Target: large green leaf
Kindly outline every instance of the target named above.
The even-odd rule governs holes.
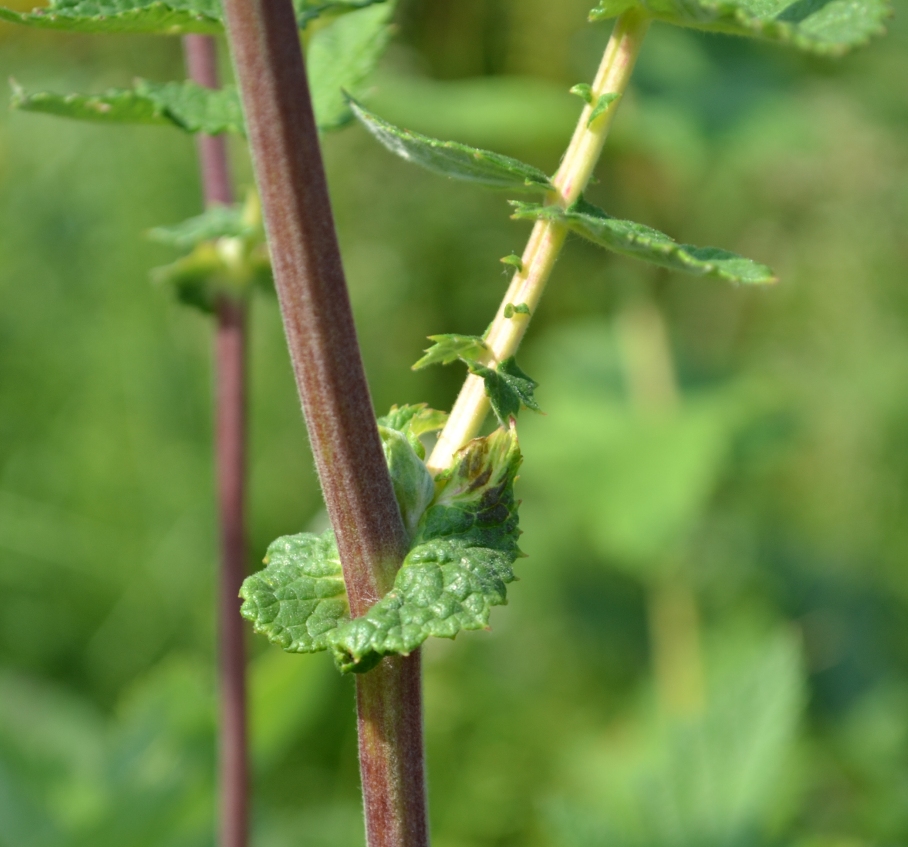
[[[56,0],[45,7],[40,7],[26,13],[0,6],[0,20],[42,28],[86,32],[109,32],[154,33],[168,35],[180,35],[188,33],[218,33],[223,29],[223,15],[220,0]],[[294,0],[297,22],[301,28],[320,15],[354,11],[386,0]]]
[[[393,588],[362,617],[350,620],[340,575],[340,565],[331,532],[320,538],[306,534],[277,540],[269,549],[266,569],[244,582],[242,614],[274,642],[291,652],[309,652],[330,648],[341,671],[365,672],[385,655],[412,653],[430,636],[454,638],[461,630],[487,629],[491,607],[506,603],[506,584],[514,579],[512,564],[519,555],[517,506],[512,487],[521,458],[514,429],[500,429],[488,437],[476,439],[460,451],[452,468],[437,478],[434,498],[417,523],[413,545],[398,572]]]
[[[315,33],[308,45],[306,57],[312,100],[319,129],[324,132],[344,126],[354,118],[344,92],[357,96],[363,95],[363,84],[374,69],[389,40],[391,32],[390,19],[395,10],[396,0],[388,0],[380,5],[343,16]]]
[[[20,110],[46,113],[76,119],[110,123],[134,123],[172,125],[191,133],[201,132],[211,135],[227,132],[244,133],[242,110],[238,94],[234,86],[230,85],[218,90],[209,89],[190,81],[165,83],[161,84],[138,80],[133,89],[111,90],[99,95],[61,95],[45,92],[27,94],[19,87],[15,88],[11,106]]]
[[[709,31],[762,38],[787,44],[806,51],[837,56],[884,32],[884,21],[892,14],[890,0],[602,0],[590,14],[591,21],[613,17],[631,8],[638,8],[656,18],[671,23]]]
[[[556,206],[515,203],[514,219],[546,220],[561,223],[588,240],[617,253],[639,259],[673,270],[720,279],[737,284],[768,284],[776,282],[777,278],[768,267],[722,249],[679,244],[664,233],[644,225],[614,218],[592,205],[581,200],[566,210]]]
[[[344,671],[366,671],[385,655],[412,653],[430,636],[453,638],[462,630],[487,629],[491,607],[506,603],[506,584],[514,580],[512,564],[519,555],[517,506],[513,492],[513,484],[521,459],[514,429],[500,429],[490,436],[471,441],[458,455],[452,468],[436,480],[439,490],[420,523],[415,542],[396,577],[393,589],[363,616],[341,626],[332,637],[332,646],[338,666]]]
[[[214,0],[155,0],[146,3],[142,0],[57,0],[46,7],[34,9],[31,13],[0,7],[0,20],[42,28],[86,32],[124,32],[181,35],[187,33],[216,33],[222,30],[220,3]]]
[[[450,141],[442,141],[397,127],[365,109],[361,104],[351,99],[349,105],[354,114],[380,143],[398,156],[442,175],[480,185],[489,188],[532,193],[553,191],[549,179],[542,171],[508,156]]]

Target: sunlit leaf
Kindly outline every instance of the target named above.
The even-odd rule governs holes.
[[[485,389],[494,413],[502,425],[506,425],[510,418],[515,417],[523,406],[534,411],[541,411],[533,395],[538,383],[527,375],[517,365],[513,356],[501,362],[495,369],[473,364],[470,368],[471,372],[483,378],[485,383]]]
[[[521,459],[514,429],[500,429],[488,437],[475,439],[459,452],[452,467],[436,479],[433,501],[420,517],[411,549],[398,572],[393,589],[363,616],[350,621],[336,548],[331,531],[320,537],[306,534],[278,539],[269,549],[266,569],[244,582],[242,615],[253,622],[255,629],[290,652],[309,652],[330,648],[342,672],[362,672],[374,666],[385,655],[410,653],[431,636],[453,638],[462,630],[487,629],[491,607],[506,603],[506,584],[514,580],[512,565],[518,555],[518,519],[513,484]],[[403,437],[394,446],[410,448]]]
[[[590,20],[600,20],[613,17],[635,7],[656,18],[671,23],[704,30],[772,40],[814,53],[836,55],[867,42],[871,37],[883,33],[885,20],[892,14],[890,0],[603,0],[590,14]]]
[[[451,141],[442,141],[397,127],[367,110],[354,100],[350,100],[350,107],[355,115],[378,141],[390,151],[404,159],[445,176],[474,183],[488,188],[535,193],[552,191],[552,185],[542,171],[510,157]]]
[[[20,110],[46,113],[69,118],[109,123],[132,123],[172,125],[191,133],[202,132],[211,135],[227,132],[244,133],[242,109],[237,91],[231,84],[215,91],[189,81],[165,83],[161,84],[138,80],[133,89],[110,90],[100,95],[84,95],[78,94],[60,95],[47,92],[27,94],[20,88],[15,88],[11,106]]]
[[[388,0],[381,4],[343,16],[315,33],[308,45],[306,59],[313,106],[319,129],[324,132],[344,126],[354,118],[347,101],[344,92],[358,97],[362,95],[364,82],[374,69],[389,40],[391,32],[390,20],[395,10],[396,0]]]
[[[407,437],[420,459],[425,459],[425,448],[419,439],[420,435],[441,429],[445,424],[448,418],[448,413],[429,408],[426,403],[411,405],[393,406],[387,415],[380,417],[377,422],[380,427],[388,427],[403,433]]]
[[[459,359],[469,364],[478,361],[479,357],[488,349],[482,337],[454,334],[441,334],[428,337],[434,344],[425,350],[425,355],[412,366],[414,370],[419,370],[434,364],[440,364],[447,365]]]
[[[58,0],[45,7],[37,8],[30,12],[21,12],[11,9],[0,7],[0,20],[42,28],[84,32],[108,32],[157,33],[169,35],[180,35],[188,33],[216,33],[222,30],[220,3],[214,0],[154,0],[147,2],[132,0]]]
[[[701,276],[707,276],[734,283],[754,285],[774,283],[778,280],[768,267],[722,249],[679,244],[664,233],[644,225],[611,217],[600,209],[581,200],[567,210],[554,206],[515,203],[514,219],[546,220],[561,223],[585,238],[612,251],[674,270]]]
[[[340,626],[331,641],[338,666],[345,671],[365,671],[385,655],[410,653],[431,636],[453,638],[462,630],[487,629],[491,607],[506,603],[506,584],[514,580],[512,565],[518,555],[517,507],[512,487],[521,458],[514,430],[502,429],[485,438],[475,439],[459,452],[451,469],[437,479],[439,492],[421,520],[415,543],[397,575],[394,588],[362,617]]]

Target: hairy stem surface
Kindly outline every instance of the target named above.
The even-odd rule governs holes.
[[[548,204],[558,204],[566,208],[576,201],[588,183],[600,155],[619,103],[614,103],[590,124],[593,108],[599,97],[606,94],[624,94],[651,20],[632,9],[618,18],[592,87],[592,103],[584,109],[562,162],[552,182],[556,190],[547,199]],[[515,274],[486,336],[491,360],[500,362],[514,355],[526,331],[531,315],[535,310],[567,236],[567,229],[559,223],[538,221],[535,225],[521,260],[522,268]],[[477,434],[490,408],[481,377],[469,374],[427,464],[433,472],[441,471],[450,465],[457,450]],[[504,315],[507,304],[525,304],[529,307],[531,314]]]
[[[409,544],[387,471],[360,354],[332,215],[297,27],[290,0],[225,0],[227,29],[244,107],[255,174],[261,196],[276,285],[290,354],[325,500],[337,540],[352,615],[360,616],[388,591]],[[420,701],[420,665],[415,655],[403,660],[387,660],[357,681],[361,768],[370,847],[422,847],[427,844]]]
[[[219,830],[221,847],[246,847],[248,836],[248,763],[244,637],[238,595],[245,573],[246,542],[244,525],[246,413],[245,349],[246,345],[246,303],[224,297],[218,302],[215,350],[216,370],[216,452],[221,548],[221,569],[219,591],[220,720],[219,733]],[[197,139],[205,205],[228,204],[234,200],[224,136],[199,135]],[[196,82],[209,88],[219,88],[216,44],[211,36],[190,35],[183,38],[188,75]]]

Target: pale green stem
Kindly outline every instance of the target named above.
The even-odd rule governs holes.
[[[596,120],[590,121],[594,106],[601,96],[608,94],[624,94],[651,19],[632,9],[618,18],[592,87],[591,104],[584,109],[562,162],[552,182],[556,190],[548,196],[547,202],[566,208],[576,201],[588,183],[599,158],[619,103],[614,101]],[[500,307],[486,335],[489,362],[500,362],[514,355],[523,337],[567,236],[567,229],[560,223],[537,221],[521,259],[522,267],[514,276]],[[449,467],[457,450],[478,434],[489,410],[489,404],[481,377],[469,375],[452,410],[450,417],[427,463],[430,470],[435,473]],[[531,314],[516,313],[506,318],[505,311],[508,304],[526,304]]]
[[[679,557],[671,555],[660,563],[655,577],[649,581],[647,600],[652,657],[659,699],[667,714],[691,718],[703,711],[706,698],[700,631],[700,617],[696,595]],[[679,413],[682,401],[665,321],[658,308],[648,299],[624,309],[617,322],[617,334],[631,401],[639,414],[645,418],[668,421]]]

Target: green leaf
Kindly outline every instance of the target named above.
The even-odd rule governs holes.
[[[353,12],[380,3],[384,3],[388,0],[294,0],[293,3],[299,27],[303,28],[311,21],[323,15]]]
[[[583,101],[589,105],[593,105],[594,97],[592,87],[588,84],[582,83],[573,86],[569,91],[574,94],[580,97]]]
[[[319,129],[324,132],[339,128],[354,119],[344,92],[357,96],[363,94],[363,84],[374,69],[389,40],[391,32],[390,20],[395,10],[396,0],[389,1],[342,17],[316,32],[309,43],[307,51],[307,65],[313,105]]]
[[[341,625],[331,639],[336,661],[342,671],[366,671],[385,655],[412,653],[430,636],[454,638],[460,630],[487,629],[491,607],[506,603],[506,584],[514,580],[512,564],[520,554],[517,544],[518,532],[517,506],[513,493],[513,484],[521,459],[514,429],[501,429],[486,438],[475,439],[459,452],[452,468],[437,478],[439,492],[421,520],[415,543],[397,575],[394,588],[362,617]]]
[[[587,122],[587,126],[591,126],[593,122],[603,114],[613,102],[617,101],[621,97],[621,93],[607,93],[600,96],[597,101]]]
[[[190,33],[216,33],[222,30],[222,15],[220,3],[216,0],[133,0],[58,0],[46,7],[34,9],[31,13],[0,7],[0,20],[42,28],[84,32],[111,33],[115,32],[152,33],[179,35]]]
[[[472,336],[453,334],[429,335],[429,340],[435,342],[431,347],[427,348],[423,357],[412,366],[413,370],[419,370],[437,363],[447,365],[459,359],[468,364],[476,363],[479,359],[488,349],[483,339],[477,336]]]
[[[289,652],[316,652],[330,647],[330,637],[340,622],[350,617],[339,556],[332,531],[328,530],[321,536],[302,534],[279,538],[269,546],[265,560],[266,569],[244,580],[240,593],[243,603],[240,614],[253,623],[256,632],[263,634]]]
[[[489,188],[532,193],[552,191],[554,187],[542,171],[510,157],[451,141],[442,141],[397,127],[370,112],[351,98],[348,103],[354,114],[380,143],[398,156],[442,175],[470,182]]]
[[[532,314],[528,304],[524,303],[517,304],[507,303],[504,309],[504,317],[510,319],[518,314],[530,316]]]
[[[132,123],[172,125],[191,133],[201,132],[211,135],[227,132],[244,133],[242,110],[238,94],[232,85],[214,91],[190,81],[159,84],[138,80],[132,90],[111,90],[99,95],[61,95],[43,92],[28,95],[20,87],[15,87],[11,107],[25,111],[41,112],[70,118],[110,123]]]
[[[453,467],[437,477],[432,503],[419,518],[412,547],[397,574],[393,589],[363,616],[350,621],[336,545],[330,530],[320,537],[306,534],[280,538],[269,547],[266,569],[246,580],[241,591],[243,616],[253,622],[255,630],[290,652],[312,652],[330,648],[342,672],[363,672],[374,666],[385,655],[410,653],[431,636],[454,638],[460,630],[487,629],[491,607],[506,603],[506,584],[514,580],[512,564],[521,554],[518,547],[518,515],[512,487],[521,459],[515,432],[512,427],[472,441],[457,454]],[[408,445],[404,437],[394,441],[395,449]]]
[[[768,284],[777,282],[777,278],[769,268],[733,253],[713,247],[700,248],[679,244],[663,233],[641,224],[613,218],[600,209],[581,200],[565,211],[556,206],[515,203],[514,219],[546,220],[562,223],[578,234],[609,250],[670,269],[740,284]]]
[[[84,32],[154,33],[168,35],[180,35],[188,33],[220,33],[223,29],[223,13],[219,0],[57,0],[46,6],[26,12],[0,7],[0,20],[43,28]],[[352,12],[386,0],[293,0],[298,26],[302,29],[312,20],[322,15]]]
[[[420,435],[441,429],[447,421],[448,413],[428,408],[426,403],[412,405],[393,406],[387,415],[380,417],[377,422],[380,427],[387,427],[404,433],[420,459],[425,459],[425,448],[419,439]]]
[[[244,205],[235,204],[231,205],[213,205],[201,214],[175,225],[157,227],[149,231],[148,235],[152,240],[180,248],[192,248],[204,241],[212,240],[224,237],[250,237],[259,234],[261,227],[249,222]]]
[[[830,55],[839,55],[856,46],[866,43],[871,37],[884,33],[884,22],[892,13],[890,0],[635,0],[603,0],[590,14],[590,20],[600,20],[613,17],[635,7],[656,18],[674,24],[709,31],[761,38],[787,44],[808,52]]]
[[[434,482],[423,461],[404,432],[380,425],[378,429],[395,496],[399,506],[404,524],[411,539],[415,536],[418,523],[435,494]]]
[[[485,390],[495,414],[502,425],[507,425],[509,419],[516,417],[522,406],[538,412],[540,410],[534,396],[534,391],[538,384],[517,366],[515,356],[502,361],[495,370],[478,364],[469,366],[472,373],[482,377],[485,383]]]

